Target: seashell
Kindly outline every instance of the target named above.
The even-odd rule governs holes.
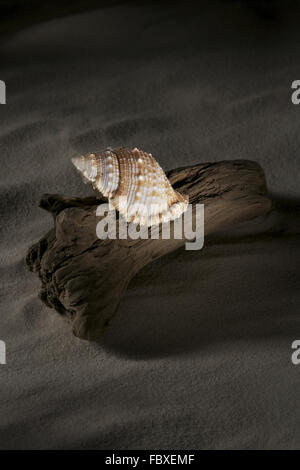
[[[84,181],[92,184],[93,188],[109,199],[110,209],[117,209],[127,222],[133,222],[140,225],[150,226],[176,219],[187,209],[189,196],[185,196],[174,190],[164,172],[152,155],[137,149],[118,148],[120,149],[108,149],[103,152],[72,158],[72,162],[78,171],[82,174]]]

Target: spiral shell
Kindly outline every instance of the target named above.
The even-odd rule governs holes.
[[[133,222],[140,225],[150,226],[176,219],[188,208],[188,197],[181,194],[174,190],[164,172],[158,163],[151,155],[136,148],[132,150],[124,148],[118,149],[108,149],[103,152],[73,158],[72,162],[82,175],[86,183],[90,182],[95,190],[100,192],[104,196],[108,198],[111,209],[116,209],[120,212],[127,222]]]

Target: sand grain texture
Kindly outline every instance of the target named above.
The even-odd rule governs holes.
[[[7,105],[0,105],[0,232],[1,282],[0,339],[7,343],[7,365],[0,365],[0,449],[85,449],[192,449],[257,448],[294,449],[300,447],[300,368],[291,363],[291,343],[300,336],[299,297],[300,220],[299,213],[299,138],[300,108],[291,103],[291,82],[300,77],[299,13],[287,3],[272,15],[261,15],[246,2],[211,2],[198,7],[154,5],[108,8],[46,22],[8,37],[0,43],[1,77],[7,84]],[[145,266],[130,283],[111,326],[99,342],[82,341],[72,335],[69,326],[38,299],[40,280],[27,270],[23,259],[28,249],[54,227],[51,215],[37,206],[42,194],[64,194],[82,198],[92,196],[91,188],[84,186],[69,161],[72,157],[109,146],[136,146],[154,154],[164,169],[230,160],[256,160],[265,171],[268,189],[276,209],[266,216],[234,225],[234,229],[214,235],[199,253],[179,249]]]

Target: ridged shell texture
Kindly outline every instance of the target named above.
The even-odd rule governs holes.
[[[185,211],[188,205],[188,198],[174,190],[164,172],[158,163],[151,155],[136,148],[132,149],[120,148],[118,149],[108,149],[103,152],[73,158],[72,162],[82,175],[86,182],[90,182],[95,190],[99,192],[109,200],[110,207],[118,210],[127,222],[132,222],[145,226],[150,226],[176,219]]]

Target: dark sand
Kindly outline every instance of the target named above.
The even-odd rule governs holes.
[[[291,81],[300,78],[300,33],[294,9],[282,8],[268,16],[241,3],[224,3],[196,10],[156,6],[108,8],[44,23],[7,37],[0,46],[0,78],[8,84],[7,104],[0,107],[1,312],[0,337],[7,345],[7,365],[0,365],[0,449],[48,448],[148,449],[298,448],[300,444],[300,368],[291,364],[291,342],[300,338],[299,299],[299,136],[300,108],[291,104]],[[57,313],[44,306],[38,298],[39,280],[25,269],[25,251],[52,226],[51,216],[36,206],[43,192],[85,195],[91,194],[71,166],[71,156],[117,145],[137,146],[154,154],[165,169],[201,162],[241,158],[256,160],[265,168],[269,189],[281,212],[207,242],[201,253],[179,251],[147,267],[135,278],[122,303],[117,317],[100,344],[77,340]]]

